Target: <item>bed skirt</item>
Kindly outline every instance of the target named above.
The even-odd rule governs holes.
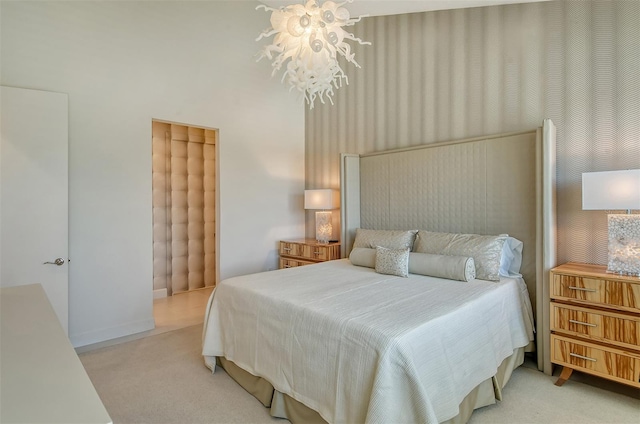
[[[278,391],[264,378],[254,376],[223,357],[216,357],[216,364],[224,369],[238,384],[255,397],[266,407],[270,408],[270,414],[274,417],[285,418],[294,423],[326,424],[325,420],[314,410],[285,394]],[[530,349],[525,347],[514,350],[513,354],[502,362],[494,376],[484,381],[474,388],[463,400],[459,406],[459,414],[444,423],[449,424],[455,424],[466,423],[475,409],[493,404],[498,400],[502,400],[502,389],[508,381],[514,369],[521,365],[524,361],[524,353]]]

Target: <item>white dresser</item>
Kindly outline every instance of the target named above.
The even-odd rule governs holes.
[[[69,424],[82,423],[108,424],[112,422],[75,351],[65,333],[41,285],[31,285],[0,288],[0,423],[65,423]]]

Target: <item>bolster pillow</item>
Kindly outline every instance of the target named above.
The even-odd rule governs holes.
[[[476,273],[474,259],[471,257],[442,255],[410,252],[409,260],[409,273],[418,274],[460,281],[469,281],[475,279]]]
[[[409,273],[461,281],[469,281],[476,278],[475,262],[472,257],[431,254],[411,252],[409,256],[409,260],[408,269]],[[374,268],[376,263],[376,249],[368,248],[353,248],[350,254],[349,259],[353,265]]]
[[[372,248],[354,247],[349,255],[349,259],[353,265],[367,267],[371,268],[375,268],[376,254],[376,249]]]

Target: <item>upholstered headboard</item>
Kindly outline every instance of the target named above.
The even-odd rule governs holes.
[[[386,229],[422,229],[431,231],[498,235],[506,233],[524,242],[522,272],[527,285],[537,318],[538,334],[548,323],[548,290],[544,294],[549,269],[555,266],[555,128],[551,120],[545,120],[542,127],[529,131],[424,145],[416,147],[362,155],[342,154],[341,181],[342,208],[341,213],[343,255],[348,256],[355,236],[355,228]],[[538,340],[538,352],[546,352]]]

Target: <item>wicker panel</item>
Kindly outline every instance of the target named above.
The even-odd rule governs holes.
[[[169,225],[171,201],[169,192],[170,182],[170,164],[169,125],[164,123],[154,122],[152,134],[152,208],[153,220],[153,286],[154,290],[166,289],[170,278],[171,268],[171,234]]]
[[[208,287],[215,285],[216,272],[215,265],[215,196],[215,168],[216,164],[215,159],[215,134],[209,130],[205,130],[205,143],[203,146],[203,209],[204,237],[204,284]]]
[[[215,146],[216,132],[212,130],[173,124],[153,122],[153,173],[154,261],[154,289],[167,288],[168,294],[215,285],[216,269],[215,217],[216,213],[215,179],[216,169]]]

